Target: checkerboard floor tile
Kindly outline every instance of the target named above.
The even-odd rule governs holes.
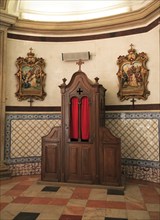
[[[37,216],[38,218],[39,213],[31,213],[25,212],[21,212],[16,216],[15,216],[13,220],[23,220],[21,219],[26,220],[36,220]]]
[[[91,186],[91,187],[84,185],[59,185],[58,187],[53,185],[44,185],[47,183],[39,182],[41,176],[24,176],[20,177],[14,177],[9,180],[1,180],[0,189],[0,219],[3,220],[73,220],[160,220],[160,187],[158,184],[133,180],[128,180],[125,187],[125,191],[121,192],[114,190],[107,190],[106,187]]]
[[[46,186],[42,189],[42,191],[53,192],[51,191],[56,192],[58,191],[60,187],[50,186]]]

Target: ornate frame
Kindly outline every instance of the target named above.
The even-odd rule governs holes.
[[[38,58],[34,56],[36,55],[32,52],[33,50],[31,47],[29,53],[27,53],[27,57],[18,57],[16,61],[16,65],[18,69],[17,73],[15,74],[17,78],[18,82],[17,88],[18,87],[17,91],[15,94],[18,100],[20,101],[29,99],[31,103],[32,101],[33,103],[33,99],[40,100],[44,100],[46,94],[44,91],[44,86],[46,75],[46,74],[43,70],[45,66],[45,63],[43,58]]]
[[[148,57],[146,53],[142,52],[138,54],[137,54],[135,49],[133,49],[133,43],[129,46],[131,47],[128,51],[128,55],[124,56],[119,56],[117,62],[118,67],[119,65],[119,69],[117,73],[119,84],[119,90],[117,94],[121,101],[131,99],[132,99],[134,103],[134,98],[146,100],[150,94],[150,90],[149,92],[147,88],[148,83],[148,79],[149,71],[146,66],[146,62],[148,61]]]

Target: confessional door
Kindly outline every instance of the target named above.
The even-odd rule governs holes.
[[[70,97],[68,105],[68,112],[66,107],[66,113],[69,117],[66,117],[66,124],[68,129],[65,130],[66,137],[62,147],[65,153],[64,157],[65,159],[65,170],[64,177],[66,182],[89,183],[94,183],[95,179],[96,160],[95,155],[95,144],[92,139],[93,127],[93,120],[91,120],[92,116],[92,109],[91,107],[92,99],[89,100],[88,96],[84,95],[80,96],[76,94]]]
[[[65,172],[65,180],[66,182],[89,183],[94,183],[95,171],[95,157],[94,144],[90,143],[81,143],[71,142],[66,145],[66,152],[65,159],[66,163]]]

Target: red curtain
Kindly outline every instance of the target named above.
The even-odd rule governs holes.
[[[90,122],[89,124],[90,119],[90,115],[89,102],[88,97],[83,97],[81,101],[81,139],[84,140],[89,140],[89,139],[90,131],[89,133],[90,127]]]
[[[79,114],[78,103],[78,99],[77,97],[73,97],[71,100],[70,118],[70,138],[73,139],[78,139],[79,135]]]

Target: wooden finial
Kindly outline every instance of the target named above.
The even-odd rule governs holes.
[[[75,63],[78,65],[79,65],[79,71],[81,71],[81,65],[85,63],[83,62],[80,58],[78,62]]]
[[[100,84],[98,82],[99,78],[97,77],[95,77],[95,80],[96,84]]]
[[[65,78],[63,78],[62,81],[63,81],[63,85],[67,85],[66,84],[67,79]]]

